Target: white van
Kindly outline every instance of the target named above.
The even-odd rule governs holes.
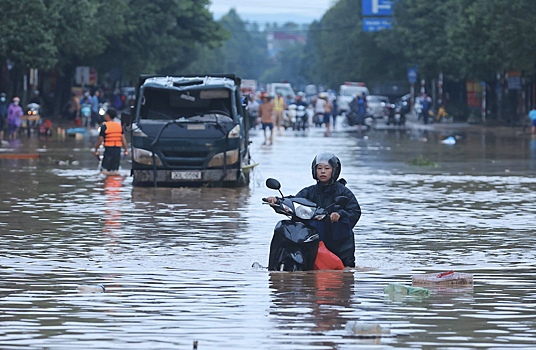
[[[349,110],[349,103],[355,98],[356,94],[361,94],[365,93],[368,97],[369,93],[368,89],[364,83],[346,83],[340,86],[339,93],[337,100],[338,108],[341,113],[347,113]]]
[[[272,83],[267,85],[267,92],[270,96],[275,97],[276,97],[278,92],[285,98],[290,95],[294,100],[295,94],[290,83]]]

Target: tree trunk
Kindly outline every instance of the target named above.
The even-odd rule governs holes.
[[[62,111],[62,107],[69,101],[71,92],[72,82],[74,74],[76,67],[75,65],[71,64],[64,66],[62,70],[58,70],[58,78],[54,95],[53,110],[53,116],[58,120]]]

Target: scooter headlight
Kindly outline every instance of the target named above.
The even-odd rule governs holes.
[[[295,212],[298,217],[302,219],[308,220],[313,218],[314,214],[315,214],[316,208],[307,206],[294,202]]]

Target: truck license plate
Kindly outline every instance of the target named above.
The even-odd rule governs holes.
[[[200,171],[174,171],[172,172],[171,173],[171,179],[174,180],[200,180],[202,175]]]

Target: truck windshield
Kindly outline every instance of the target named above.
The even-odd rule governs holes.
[[[175,120],[183,118],[187,121],[197,122],[204,122],[215,121],[216,117],[221,122],[233,121],[232,104],[232,95],[231,91],[224,89],[190,90],[182,91],[163,89],[153,89],[149,88],[144,90],[140,115],[140,119],[151,120]]]

